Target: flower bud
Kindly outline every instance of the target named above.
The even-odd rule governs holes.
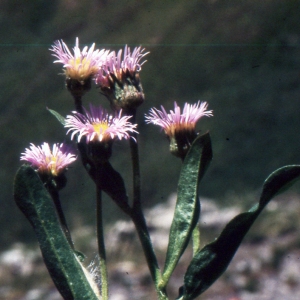
[[[124,51],[123,60],[121,60],[122,50],[119,50],[118,55],[114,51],[107,56],[106,62],[97,75],[95,81],[97,85],[101,90],[101,91],[108,99],[113,109],[117,111],[123,110],[126,113],[130,113],[143,103],[145,98],[140,80],[139,73],[141,67],[145,62],[140,63],[140,60],[148,53],[143,53],[144,50],[139,47],[134,48],[133,53],[130,52],[130,48],[126,44]]]

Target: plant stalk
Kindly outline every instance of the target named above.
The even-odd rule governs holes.
[[[106,255],[104,238],[103,229],[102,207],[102,192],[98,187],[97,190],[97,235],[98,249],[100,265],[101,283],[101,295],[103,300],[107,300],[108,298],[108,278],[106,262]]]
[[[82,97],[77,95],[73,95],[74,100],[75,108],[78,113],[84,114],[83,108],[82,105]]]
[[[193,250],[193,257],[200,249],[200,231],[197,225],[196,225],[194,229],[193,230],[192,234]]]
[[[54,203],[62,229],[69,243],[73,250],[74,250],[74,244],[72,240],[71,236],[63,211],[59,197],[59,195],[58,191],[54,190],[50,190],[49,193],[50,193]]]
[[[157,260],[152,244],[150,236],[142,210],[141,201],[141,183],[140,176],[139,155],[137,138],[137,134],[133,132],[132,137],[129,141],[130,145],[132,165],[133,171],[133,205],[130,216],[136,228],[146,259],[149,269],[157,291],[158,299],[162,300],[167,299],[166,293],[165,289],[162,290],[158,288],[158,284],[161,279],[161,273],[158,264]],[[133,111],[132,123],[135,123],[136,117],[136,111]]]

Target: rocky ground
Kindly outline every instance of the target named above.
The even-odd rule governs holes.
[[[248,234],[235,256],[228,269],[213,286],[201,296],[201,300],[293,300],[300,299],[300,222],[299,218],[300,208],[300,197],[295,195],[284,195],[270,203],[266,210]],[[156,299],[150,276],[133,225],[129,222],[122,220],[107,229],[106,240],[109,268],[111,300],[129,300]],[[15,244],[12,248],[0,254],[0,300],[62,300],[61,296],[57,292],[50,279],[44,266],[39,249],[21,244]],[[164,257],[167,245],[169,228],[172,219],[175,200],[175,196],[171,196],[167,203],[158,205],[146,212],[148,222],[153,242],[160,264],[163,265]],[[201,240],[203,245],[214,239],[229,220],[242,210],[238,206],[223,208],[219,207],[214,201],[207,199],[202,199],[202,210],[200,223],[201,231]],[[97,266],[96,254],[96,244],[93,238],[93,228],[85,227],[77,230],[74,234],[75,244],[82,245],[82,252],[88,252],[88,259],[92,260]],[[191,246],[183,256],[170,281],[168,293],[171,299],[176,299],[178,288],[182,285],[183,275],[191,258]]]

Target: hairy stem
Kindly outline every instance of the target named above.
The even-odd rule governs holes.
[[[100,263],[101,285],[101,292],[102,298],[103,300],[107,300],[108,298],[108,279],[106,261],[106,255],[104,237],[103,230],[102,209],[102,192],[98,187],[97,189],[97,232],[98,250]]]
[[[64,215],[59,197],[59,195],[58,191],[54,190],[51,189],[49,192],[50,193],[52,198],[58,215],[62,229],[72,249],[74,249],[74,244],[72,240],[70,232],[68,228],[66,220]]]
[[[200,248],[200,231],[197,225],[196,225],[194,229],[193,230],[192,234],[193,250],[193,256],[197,253]]]

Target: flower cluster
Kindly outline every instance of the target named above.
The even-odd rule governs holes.
[[[135,47],[132,52],[127,44],[123,50],[109,52],[108,50],[95,50],[95,43],[89,48],[85,47],[80,51],[78,38],[77,37],[75,47],[73,48],[74,54],[71,53],[66,44],[62,41],[56,41],[50,50],[55,53],[52,54],[59,59],[53,62],[58,62],[63,64],[68,90],[75,96],[82,96],[86,91],[90,89],[90,80],[95,78],[95,82],[102,92],[108,99],[111,103],[112,107],[116,110],[122,109],[127,111],[140,105],[144,100],[144,96],[138,73],[141,71],[141,66],[147,61],[141,61],[143,57],[149,53],[140,47]]]
[[[74,111],[63,120],[64,125],[67,129],[67,134],[71,133],[71,138],[81,144],[86,143],[88,147],[78,149],[97,162],[97,155],[102,163],[110,158],[113,141],[131,138],[135,140],[137,125],[129,121],[135,113],[135,108],[145,100],[139,77],[142,65],[146,62],[143,58],[149,53],[140,47],[136,47],[132,50],[126,45],[124,49],[117,52],[113,51],[95,49],[95,42],[89,49],[86,45],[81,51],[79,47],[79,39],[77,38],[72,54],[67,45],[62,41],[56,41],[50,50],[57,59],[55,63],[62,63],[66,77],[68,89],[72,92],[75,100],[76,111]],[[170,141],[170,151],[177,156],[184,158],[190,146],[198,134],[195,129],[197,121],[204,116],[209,117],[213,115],[212,111],[207,109],[208,103],[199,101],[195,104],[185,104],[182,111],[175,101],[173,110],[168,113],[162,105],[160,109],[152,108],[146,117],[146,123],[151,123],[159,126],[164,130]],[[30,162],[40,173],[49,174],[56,176],[77,158],[66,150],[64,145],[54,144],[52,151],[48,143],[44,143],[41,147],[33,145],[22,154],[21,159]],[[91,80],[94,79],[96,84],[110,101],[115,115],[111,115],[101,106],[90,105],[89,111],[82,106],[80,97],[89,89]]]
[[[74,54],[71,53],[67,45],[62,41],[56,41],[50,50],[55,53],[52,55],[58,58],[54,63],[63,63],[64,71],[67,77],[80,81],[83,81],[91,77],[96,77],[96,83],[100,85],[107,84],[110,75],[112,74],[120,80],[122,79],[122,74],[128,72],[133,75],[135,73],[140,71],[142,65],[147,61],[140,62],[140,60],[150,52],[143,53],[145,49],[139,47],[135,47],[131,54],[130,48],[126,45],[124,49],[123,61],[122,58],[122,49],[116,53],[115,51],[109,52],[109,50],[101,49],[103,50],[95,49],[95,43],[93,43],[89,50],[87,46],[80,50],[79,45],[79,40],[77,37],[75,45],[73,49]]]
[[[52,150],[51,149],[48,143],[44,142],[41,146],[35,146],[32,142],[30,148],[26,148],[24,153],[21,154],[21,160],[29,162],[33,167],[37,169],[39,173],[46,174],[54,176],[57,176],[66,169],[66,167],[77,159],[75,155],[69,151],[69,148],[64,144],[54,144]]]

